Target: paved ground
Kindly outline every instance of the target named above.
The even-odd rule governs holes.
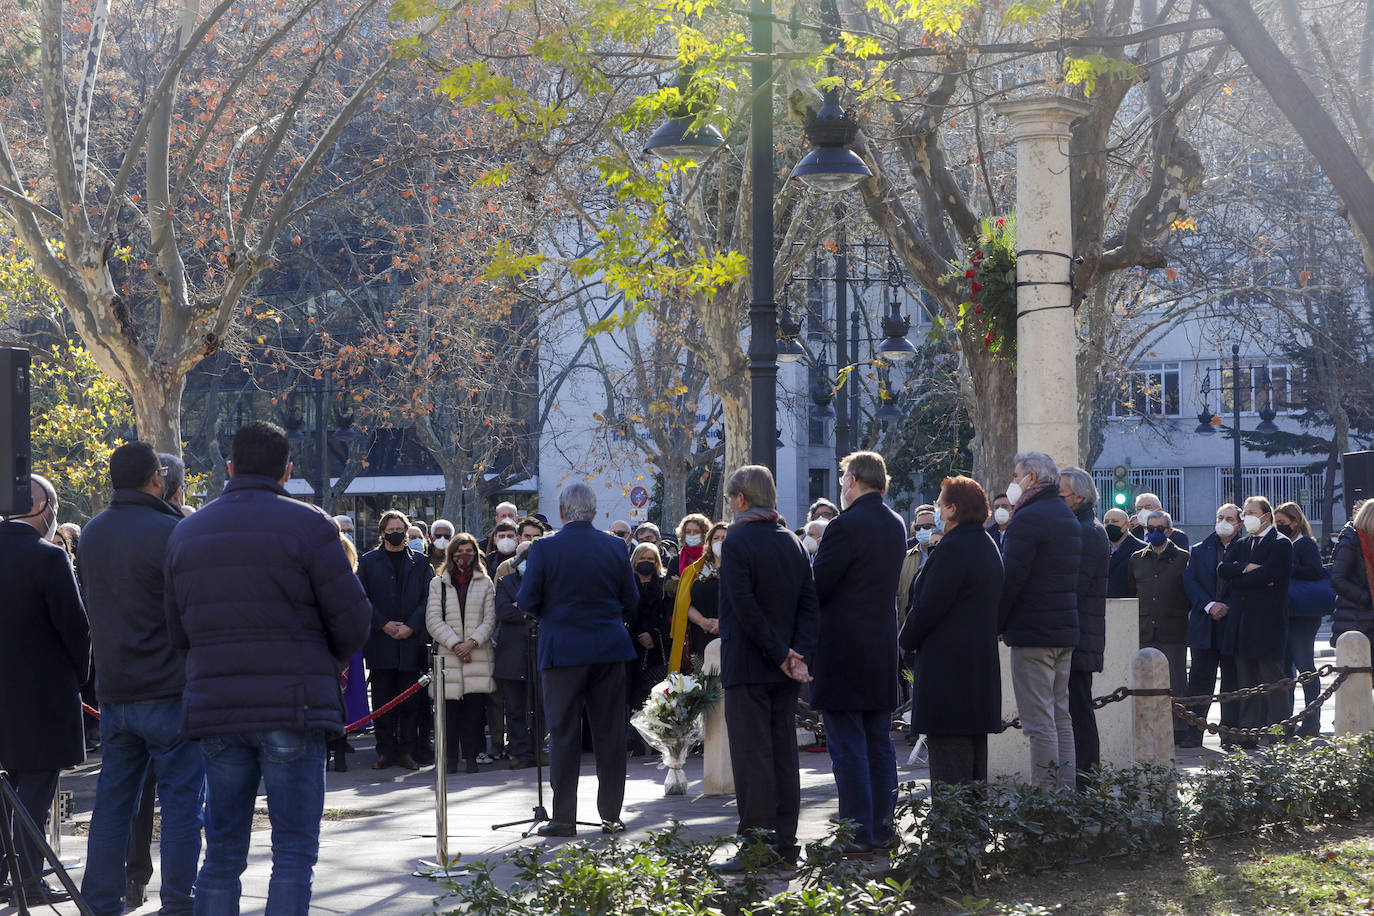
[[[371,739],[357,738],[348,773],[328,773],[327,821],[322,825],[320,863],[316,869],[313,911],[323,914],[368,914],[410,916],[432,912],[436,884],[411,875],[419,860],[435,856],[434,768],[407,773],[398,769],[372,771]],[[534,772],[487,769],[480,774],[449,776],[449,852],[466,858],[493,858],[522,846],[554,841],[520,838],[520,827],[493,832],[491,824],[528,817],[535,801]],[[676,818],[701,837],[729,834],[735,825],[733,798],[707,798],[695,794],[667,799],[662,796],[662,771],[650,760],[630,759],[624,818],[631,838],[642,836]],[[802,752],[803,820],[800,832],[803,842],[824,836],[837,807],[828,754]],[[63,828],[62,850],[66,861],[80,860],[84,851],[84,825],[89,819],[100,760],[96,758],[64,776],[62,786],[75,792],[75,820]],[[270,838],[266,828],[254,831],[248,870],[244,877],[243,913],[262,913],[270,867]],[[589,755],[584,760],[579,809],[584,817],[595,819],[595,781]],[[1219,754],[1215,737],[1202,749],[1179,751],[1179,766],[1193,769]],[[689,792],[701,792],[701,759],[688,762]],[[902,780],[925,780],[925,768],[901,767]],[[601,839],[597,828],[584,828],[582,839]],[[156,896],[136,913],[156,913]],[[1324,731],[1331,732],[1331,704],[1324,711]],[[909,748],[899,739],[899,763],[905,762]],[[74,904],[54,908],[59,914],[77,913]],[[0,915],[17,912],[12,908],[0,907]],[[79,885],[80,868],[71,871]],[[157,874],[149,888],[156,891]],[[509,877],[509,868],[497,873]]]

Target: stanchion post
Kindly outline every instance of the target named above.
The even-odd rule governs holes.
[[[1138,651],[1132,661],[1131,690],[1136,691],[1167,691],[1160,695],[1135,695],[1131,697],[1133,712],[1133,760],[1138,763],[1174,766],[1173,716],[1172,699],[1167,693],[1170,687],[1168,660],[1160,650],[1148,647]]]
[[[436,832],[436,856],[434,860],[421,860],[413,876],[438,880],[466,875],[466,869],[455,869],[448,853],[447,746],[444,683],[445,659],[442,652],[434,651],[431,687],[434,697],[435,798]]]
[[[53,796],[49,825],[49,843],[59,861],[62,855],[61,840],[61,796],[60,773]]]
[[[735,790],[730,750],[722,700],[706,712],[703,743],[703,793],[710,796],[734,794]],[[720,673],[721,639],[715,638],[707,645],[704,655],[703,668],[705,673]]]
[[[1359,735],[1374,731],[1374,697],[1371,674],[1367,671],[1349,674],[1334,694],[1334,734],[1338,736],[1347,735]],[[1371,665],[1371,649],[1369,637],[1359,631],[1352,630],[1341,634],[1336,641],[1336,667],[1367,668]]]

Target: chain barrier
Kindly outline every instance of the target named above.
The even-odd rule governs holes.
[[[1336,666],[1328,664],[1314,671],[1300,673],[1297,677],[1286,678],[1267,684],[1217,694],[1173,698],[1172,703],[1174,714],[1192,726],[1223,736],[1247,738],[1258,738],[1267,734],[1277,725],[1286,729],[1300,722],[1318,710],[1351,674],[1374,673],[1374,666]],[[1314,700],[1297,713],[1279,722],[1262,727],[1239,728],[1208,724],[1187,707],[1204,704],[1234,702],[1300,686],[1335,673],[1337,678]],[[1150,688],[1132,689],[1122,685],[1111,693],[1092,699],[1092,709],[1098,710],[1132,696],[1173,696],[1168,688]],[[1022,728],[1019,716],[1003,723],[1002,731]]]

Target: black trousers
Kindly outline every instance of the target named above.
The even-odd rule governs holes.
[[[58,770],[45,771],[9,771],[8,776],[21,805],[41,831],[45,831],[50,816],[52,803],[58,786]],[[31,839],[27,831],[19,825],[7,806],[6,813],[11,815],[10,830],[16,841],[18,862],[20,873],[18,885],[31,887],[39,881],[45,866],[41,847]]]
[[[392,710],[373,720],[378,754],[389,756],[412,755],[417,751],[420,721],[426,708],[425,691],[420,691]],[[372,708],[377,709],[389,702],[414,684],[419,676],[419,672],[393,669],[377,669],[370,672],[370,681],[372,688]]]
[[[1190,649],[1191,662],[1187,679],[1187,695],[1194,696],[1209,695],[1217,691],[1217,679],[1220,672],[1220,692],[1229,692],[1238,688],[1239,684],[1234,656],[1224,656],[1212,649]],[[1240,720],[1240,702],[1221,703],[1220,723],[1225,726],[1238,727]],[[1191,706],[1190,710],[1201,719],[1206,720],[1210,710],[1210,702]],[[1189,738],[1201,738],[1201,730],[1189,725],[1183,735]]]
[[[445,719],[447,764],[461,759],[474,764],[479,753],[485,751],[485,725],[488,694],[467,694],[458,700],[445,700]]]
[[[926,735],[929,764],[929,772],[932,785],[939,783],[952,784],[976,782],[986,782],[988,769],[987,735]]]
[[[577,789],[580,771],[582,718],[585,711],[590,725],[598,784],[597,806],[600,820],[613,821],[620,819],[626,776],[626,736],[624,724],[625,692],[625,663],[614,662],[545,669],[541,671],[544,710],[551,736],[549,777],[553,796],[552,821],[562,824],[575,824],[577,817]]]
[[[762,832],[784,855],[795,852],[800,803],[799,757],[796,738],[797,682],[790,679],[780,683],[735,685],[724,690],[724,708],[739,815],[738,833],[746,843],[755,842],[756,832]]]
[[[1279,722],[1291,712],[1291,695],[1286,691],[1274,691],[1263,695],[1240,701],[1240,727],[1246,728],[1263,727]],[[1236,669],[1240,688],[1251,687],[1280,680],[1285,676],[1283,658],[1249,658],[1237,656],[1235,660]]]
[[[1093,672],[1071,670],[1068,685],[1069,708],[1075,744],[1076,783],[1080,789],[1086,787],[1086,777],[1100,762],[1100,740],[1092,702],[1092,688]]]
[[[497,684],[503,700],[508,747],[511,757],[517,761],[533,761],[542,743],[545,732],[542,711],[537,708],[536,713],[539,720],[535,728],[531,730],[529,703],[531,698],[526,680],[498,679]]]
[[[151,857],[151,845],[153,832],[156,789],[156,775],[154,767],[150,765],[147,773],[137,809],[134,818],[126,862],[126,881],[146,886],[149,882],[153,873],[153,867]]]

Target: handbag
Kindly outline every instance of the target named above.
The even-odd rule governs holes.
[[[1329,577],[1317,580],[1309,580],[1291,579],[1289,585],[1288,617],[1326,617],[1334,612],[1336,595]]]

